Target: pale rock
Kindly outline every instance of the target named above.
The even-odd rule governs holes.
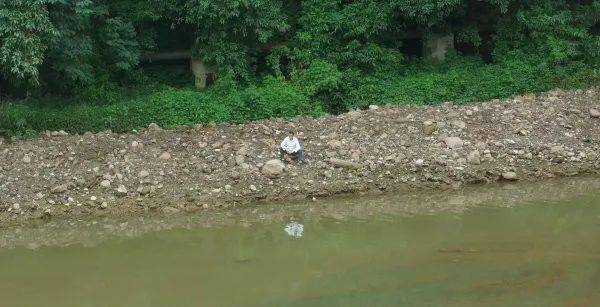
[[[431,121],[424,121],[423,124],[423,131],[425,135],[431,135],[436,131],[438,130],[438,126],[435,122]]]
[[[336,149],[342,147],[342,142],[338,140],[332,140],[328,142],[327,143],[328,147],[333,148],[331,149]]]
[[[148,129],[149,131],[156,132],[164,130],[161,127],[155,123],[151,123],[150,125],[149,123]]]
[[[481,164],[481,156],[479,151],[477,150],[470,152],[467,157],[467,162],[469,162],[471,164],[477,165]]]
[[[145,178],[149,176],[151,174],[148,171],[144,170],[143,170],[139,172],[138,177],[141,178]]]
[[[117,189],[116,190],[116,194],[120,196],[126,196],[128,192],[127,188],[123,185],[119,185]]]
[[[518,177],[516,173],[511,171],[510,172],[506,172],[502,174],[502,177],[503,179],[513,181],[518,179]]]
[[[555,145],[550,148],[550,152],[553,154],[563,154],[564,152],[564,147],[560,145]]]
[[[167,152],[162,153],[159,157],[162,160],[167,160],[171,159],[171,154]]]
[[[600,110],[594,108],[590,108],[589,112],[591,117],[594,118],[600,118]]]
[[[106,188],[110,187],[111,183],[109,180],[105,180],[101,181],[100,185],[105,188]]]
[[[444,141],[447,147],[451,149],[459,149],[463,147],[464,143],[459,137],[448,137],[444,139]]]
[[[274,178],[278,177],[284,172],[285,168],[285,166],[283,162],[277,159],[273,159],[266,162],[262,168],[262,173],[269,178]]]
[[[333,166],[341,168],[357,170],[363,168],[362,164],[346,160],[339,159],[335,158],[331,158],[329,161]]]
[[[241,166],[244,164],[245,164],[245,159],[243,155],[237,155],[235,158],[236,165]]]
[[[465,129],[466,127],[466,123],[460,120],[456,120],[452,121],[451,125],[455,128],[460,130],[461,129]]]
[[[67,184],[61,184],[63,185],[59,185],[51,189],[51,193],[56,194],[58,194],[66,192],[68,189],[69,188]]]

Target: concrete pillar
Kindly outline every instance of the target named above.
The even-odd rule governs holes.
[[[195,86],[199,89],[203,89],[207,87],[207,81],[208,77],[217,71],[213,68],[208,66],[200,59],[192,57],[191,60],[191,68],[195,78]]]
[[[435,62],[442,62],[445,60],[447,52],[454,49],[454,34],[450,33],[451,34],[429,34],[424,37],[423,47],[424,57],[427,60]]]

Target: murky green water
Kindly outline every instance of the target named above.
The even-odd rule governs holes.
[[[148,232],[139,236],[117,236],[92,244],[83,244],[78,240],[58,246],[0,248],[0,306],[411,306],[600,306],[600,190],[554,199],[524,199],[508,207],[494,205],[462,210],[444,210],[436,213],[420,212],[408,214],[391,213],[385,210],[360,214],[346,214],[342,217],[331,214],[304,215],[291,210],[303,229],[301,237],[292,237],[283,230],[291,216],[264,218],[266,213],[252,222],[214,223],[207,225]],[[370,202],[369,198],[353,202]],[[317,209],[329,206],[321,203]]]

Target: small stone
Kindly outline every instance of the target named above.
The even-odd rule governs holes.
[[[143,171],[140,171],[138,175],[140,179],[141,178],[145,178],[149,176],[151,174],[147,171],[145,170],[141,170]]]
[[[513,181],[518,179],[518,177],[516,173],[514,172],[506,172],[502,174],[502,177],[503,179]]]
[[[131,147],[135,148],[139,146],[140,144],[138,143],[140,142],[134,141],[131,143]]]
[[[167,152],[165,152],[161,154],[159,158],[162,160],[167,160],[171,159],[171,154]]]
[[[467,157],[467,162],[469,162],[471,164],[477,165],[481,164],[481,156],[479,151],[477,150],[470,152]]]
[[[97,197],[95,196],[91,196],[90,199],[92,201],[96,201],[97,199]]]
[[[379,106],[375,105],[370,105],[369,108],[369,110],[378,110],[379,108]]]
[[[600,118],[600,110],[594,108],[590,108],[589,112],[591,117],[594,118]]]
[[[149,187],[144,186],[140,186],[139,188],[138,186],[137,192],[141,195],[146,195],[150,193],[151,192],[151,188]]]
[[[31,156],[27,155],[25,155],[22,160],[24,163],[31,163]]]
[[[431,135],[436,131],[438,130],[438,127],[436,123],[432,121],[424,121],[423,124],[423,131],[425,135]]]
[[[466,127],[466,123],[460,120],[456,120],[452,121],[451,125],[455,128],[460,130],[461,129],[465,129]]]
[[[341,168],[357,170],[363,168],[362,164],[346,160],[332,158],[331,157],[330,162],[333,166]]]
[[[12,209],[16,211],[19,211],[20,209],[20,204],[16,203],[15,202],[12,206]]]
[[[464,143],[459,137],[448,137],[444,139],[444,141],[447,147],[451,149],[458,149],[463,147]]]
[[[249,187],[251,191],[256,192],[257,191],[257,187],[254,185],[250,185],[250,187]]]
[[[245,163],[245,159],[243,155],[237,155],[235,158],[236,165],[240,166],[244,164]]]
[[[332,140],[328,142],[327,143],[328,147],[333,148],[331,149],[336,149],[342,147],[342,142],[338,140]]]
[[[105,188],[106,188],[110,187],[111,183],[109,180],[105,180],[101,181],[100,185]]]
[[[66,192],[68,190],[68,186],[67,184],[64,184],[57,186],[51,189],[51,193],[56,194],[58,194]]]
[[[108,208],[108,204],[106,202],[102,202],[100,206],[101,209],[106,209]]]
[[[148,130],[151,131],[156,132],[164,130],[161,127],[155,123],[151,123],[150,125],[149,123]]]
[[[116,190],[116,194],[120,196],[124,196],[127,195],[128,191],[126,187],[123,185],[119,185],[119,186]]]
[[[564,153],[564,147],[560,145],[555,145],[557,146],[553,146],[550,148],[550,152],[553,154],[560,154]]]

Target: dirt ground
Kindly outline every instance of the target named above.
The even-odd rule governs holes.
[[[46,132],[39,139],[13,142],[0,141],[0,226],[35,219],[48,219],[54,216],[108,216],[143,215],[152,212],[168,215],[236,206],[259,202],[284,202],[301,199],[319,198],[342,193],[379,193],[389,191],[457,189],[462,186],[500,181],[536,181],[552,178],[600,173],[600,89],[569,91],[555,90],[547,93],[459,106],[449,103],[439,106],[373,106],[368,110],[351,112],[337,116],[260,121],[237,125],[225,124],[184,127],[166,130],[154,125],[140,131],[124,134],[107,132],[72,135],[61,131]],[[290,163],[282,170],[276,166],[278,144],[290,129],[298,134],[307,162],[301,165]]]

